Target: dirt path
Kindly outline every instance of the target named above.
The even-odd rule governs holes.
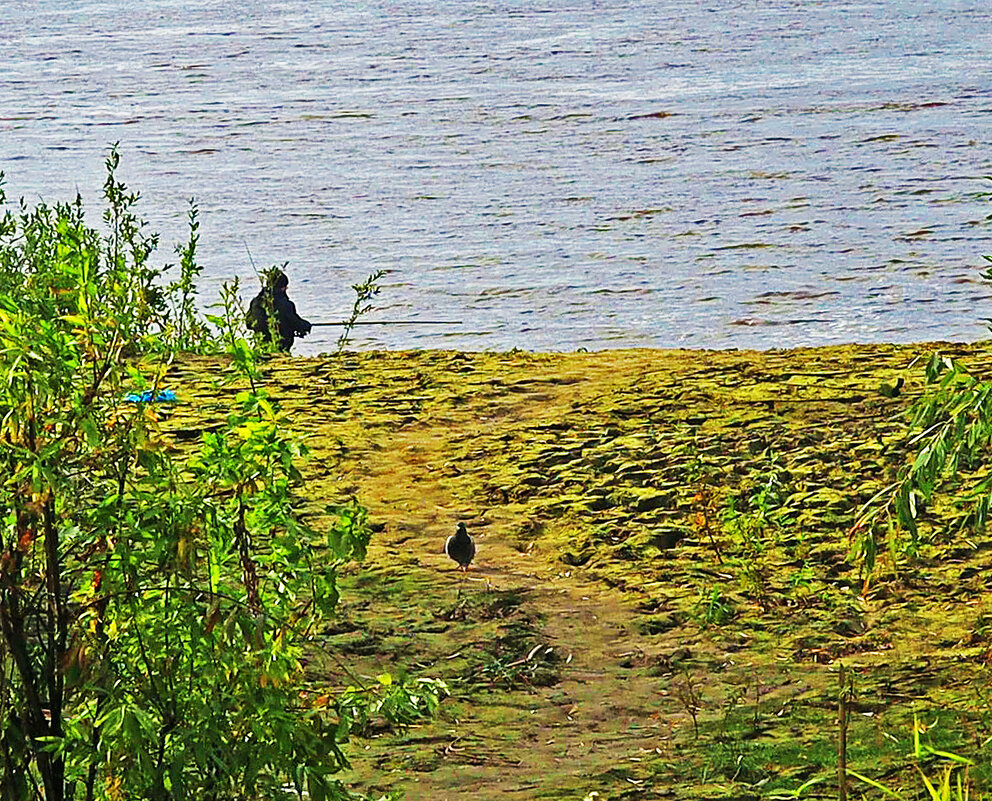
[[[551,408],[569,404],[579,395],[574,384],[544,385],[531,391],[476,397],[442,426],[413,423],[379,440],[353,476],[358,496],[385,527],[371,547],[366,570],[388,574],[401,562],[405,582],[430,594],[426,604],[445,611],[474,596],[481,602],[466,607],[478,610],[493,598],[520,598],[512,619],[527,621],[527,636],[513,642],[519,650],[501,656],[510,690],[481,691],[457,700],[457,709],[447,709],[438,723],[415,727],[403,737],[382,738],[356,764],[360,777],[369,769],[379,774],[370,784],[378,789],[394,786],[404,789],[408,799],[527,799],[566,792],[579,799],[601,782],[592,778],[615,771],[635,789],[639,783],[637,765],[644,755],[663,745],[673,721],[659,722],[659,680],[618,666],[646,660],[650,646],[631,630],[629,601],[593,582],[584,580],[542,552],[514,547],[522,524],[502,507],[485,507],[485,500],[466,498],[450,468],[449,456],[470,425],[480,441],[492,437],[494,428],[531,422]],[[458,520],[466,520],[479,548],[476,562],[467,576],[457,572],[440,547]],[[460,632],[444,629],[453,640],[464,637],[467,648],[479,647],[469,618]],[[414,770],[394,783],[378,784],[387,764]],[[553,670],[554,683],[528,674],[529,662],[537,661]],[[431,662],[430,646],[410,644],[417,660]],[[476,427],[485,416],[491,421],[486,431]],[[507,632],[487,628],[495,638]]]
[[[366,677],[399,671],[446,680],[452,691],[435,721],[352,739],[353,783],[372,792],[403,790],[411,800],[584,799],[754,799],[789,793],[812,777],[835,777],[837,667],[842,661],[856,685],[847,749],[851,767],[904,788],[919,780],[907,757],[914,717],[928,720],[933,746],[976,758],[975,778],[992,782],[992,701],[986,698],[992,654],[992,545],[986,535],[957,533],[958,506],[937,500],[921,519],[922,536],[912,551],[880,534],[878,564],[869,583],[851,531],[852,515],[905,464],[903,410],[922,390],[919,346],[848,346],[767,353],[642,351],[589,354],[378,353],[325,360],[276,360],[269,366],[268,389],[290,413],[311,454],[300,510],[319,526],[326,504],[357,496],[380,526],[365,562],[344,572],[339,615],[325,632],[325,646]],[[203,388],[196,411],[175,413],[178,432],[190,439],[222,412],[229,395]],[[441,551],[459,519],[466,522],[480,549],[473,570],[464,576]],[[992,370],[986,347],[942,344],[938,347],[988,376]],[[334,688],[348,681],[333,661],[314,661],[311,680]],[[210,366],[192,364],[184,380],[199,381]],[[904,378],[898,398],[878,392]]]

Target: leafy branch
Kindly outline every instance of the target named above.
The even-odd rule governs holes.
[[[976,377],[960,363],[936,352],[930,357],[925,370],[926,392],[911,405],[907,412],[907,433],[901,450],[914,454],[897,469],[895,477],[862,506],[851,529],[852,555],[858,560],[866,582],[873,573],[879,552],[887,548],[895,561],[899,554],[911,555],[933,540],[937,532],[924,533],[921,526],[925,512],[940,491],[953,488],[964,508],[957,521],[956,531],[986,527],[992,507],[992,473],[987,466],[987,455],[992,449],[992,381]],[[981,274],[986,281],[992,280],[992,267]]]
[[[378,295],[381,288],[378,283],[385,274],[385,270],[377,270],[369,275],[364,282],[352,286],[356,296],[351,313],[347,321],[345,321],[343,330],[337,341],[337,350],[339,354],[346,346],[350,340],[353,329],[359,318],[373,309],[373,305],[370,303],[371,299]]]

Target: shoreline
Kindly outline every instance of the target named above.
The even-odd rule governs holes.
[[[971,340],[924,340],[908,342],[849,342],[814,345],[803,345],[769,348],[740,348],[736,347],[716,348],[626,346],[613,348],[556,350],[532,350],[513,348],[506,350],[485,349],[475,350],[456,348],[365,348],[357,350],[346,349],[341,353],[350,355],[372,353],[394,354],[441,353],[459,353],[469,355],[490,356],[523,354],[536,355],[586,355],[647,352],[657,353],[768,354],[778,354],[837,349],[896,349],[900,350],[914,348],[931,349],[940,348],[968,350],[983,345],[992,346],[992,335],[986,338]],[[289,354],[293,359],[323,360],[336,358],[334,351],[324,351],[316,354]]]

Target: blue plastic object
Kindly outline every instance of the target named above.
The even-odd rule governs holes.
[[[170,390],[164,390],[154,394],[151,390],[147,390],[140,393],[130,393],[125,397],[125,401],[133,403],[148,403],[152,402],[159,403],[173,403],[177,402],[176,392]]]

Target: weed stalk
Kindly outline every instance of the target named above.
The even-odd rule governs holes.
[[[848,690],[846,686],[846,668],[840,663],[838,677],[839,688],[838,705],[838,795],[839,801],[847,801],[847,741],[848,719]]]

